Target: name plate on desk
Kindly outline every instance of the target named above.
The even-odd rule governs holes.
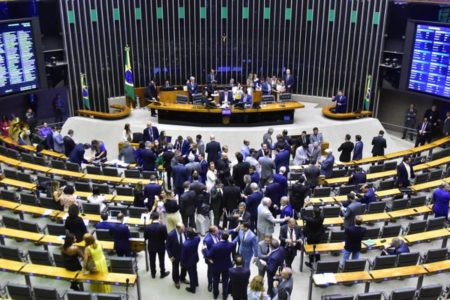
[[[230,108],[223,108],[222,111],[222,116],[230,116],[231,114],[232,113]]]

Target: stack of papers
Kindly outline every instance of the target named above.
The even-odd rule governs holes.
[[[363,241],[363,244],[367,246],[368,247],[370,247],[376,244],[374,240],[370,239]]]
[[[334,274],[332,273],[325,273],[321,274],[316,274],[313,276],[314,282],[317,285],[321,285],[336,284],[336,279]]]

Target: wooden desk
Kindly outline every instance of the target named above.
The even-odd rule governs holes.
[[[429,274],[438,273],[444,271],[449,271],[450,269],[450,259],[448,259],[448,260],[431,263],[423,264],[423,267],[427,270]]]
[[[413,154],[415,152],[411,149],[406,149],[406,150],[394,152],[387,154],[384,156],[388,159],[398,158],[401,157]]]
[[[431,189],[438,187],[443,181],[448,180],[449,180],[449,178],[446,178],[442,179],[431,181],[424,183],[411,186],[411,189],[416,192],[419,191]]]
[[[125,202],[132,203],[134,200],[134,196],[128,196],[120,195],[116,195],[112,200],[112,201],[117,202]]]
[[[413,266],[399,267],[386,269],[374,270],[370,270],[369,272],[373,279],[376,280],[384,280],[389,279],[402,278],[422,275],[427,273],[427,270],[421,265],[415,265]]]
[[[110,182],[114,183],[119,184],[122,182],[123,178],[121,177],[110,176],[100,175],[89,174],[85,174],[83,177],[83,179],[88,179],[96,181],[101,181]]]
[[[89,117],[110,120],[115,120],[122,119],[126,117],[130,114],[131,110],[129,106],[126,105],[114,104],[110,106],[120,111],[116,112],[111,112],[113,113],[106,112],[102,112],[90,110],[86,110],[82,109],[78,110],[78,114]]]
[[[369,117],[373,114],[372,113],[371,111],[366,111],[366,110],[359,112],[338,113],[336,113],[332,110],[335,109],[336,105],[334,103],[333,105],[329,105],[322,107],[322,114],[326,117],[330,118],[331,119],[345,120],[356,119],[364,117]]]
[[[44,236],[44,234],[39,233],[35,233],[26,231],[13,229],[4,227],[0,227],[0,236],[9,237],[7,238],[21,239],[30,241],[35,242],[39,242]]]
[[[21,161],[7,157],[7,156],[0,155],[0,162],[2,162],[6,164],[14,167],[18,167],[18,166],[21,162]]]
[[[25,263],[16,261],[8,260],[1,258],[0,259],[0,267],[3,272],[18,272],[24,267]]]
[[[398,188],[394,188],[394,189],[385,190],[381,191],[376,191],[376,193],[375,193],[378,198],[381,198],[390,196],[394,196],[402,193],[400,191]]]
[[[30,183],[25,182],[8,178],[5,178],[1,180],[0,183],[8,186],[12,186],[18,188],[23,188],[34,191],[36,188],[36,184]]]
[[[18,166],[18,167],[31,170],[40,172],[44,173],[48,173],[51,169],[50,167],[46,166],[39,165],[30,163],[22,162],[20,162]]]
[[[357,164],[359,165],[362,164],[366,164],[380,161],[385,160],[386,160],[386,156],[374,156],[376,157],[372,157],[362,158],[364,159],[354,161],[356,165]]]
[[[88,197],[92,195],[92,192],[87,192],[77,191],[76,190],[75,195],[80,197],[83,198],[87,199]],[[114,199],[115,195],[111,194],[102,194],[102,196],[104,196],[106,201],[112,201]]]
[[[14,210],[16,208],[20,205],[20,203],[6,200],[0,200],[0,207],[3,208],[10,210]]]
[[[432,240],[449,237],[450,235],[450,231],[447,229],[438,229],[440,230],[435,230],[431,231],[412,234],[404,236],[404,240],[409,244],[411,244],[419,242],[428,240]]]
[[[77,172],[53,168],[48,172],[54,175],[56,175],[66,177],[71,177],[79,179],[83,179],[86,174],[79,172]]]
[[[311,202],[314,204],[318,204],[322,203],[327,204],[332,204],[338,202],[338,203],[347,201],[347,195],[340,195],[335,197],[328,196],[330,197],[322,197],[310,198],[310,202]],[[323,201],[320,201],[321,200]]]
[[[44,149],[44,150],[41,151],[41,154],[55,158],[60,159],[67,160],[67,158],[64,154],[49,150]]]
[[[69,271],[64,268],[60,267],[42,265],[34,264],[26,264],[20,271],[21,274],[32,276],[38,276],[57,279],[74,280],[77,276],[79,271]]]
[[[434,142],[427,144],[410,149],[413,150],[415,154],[416,153],[432,149],[438,146],[439,146],[439,144]]]
[[[145,185],[149,183],[150,182],[149,179],[141,178],[130,178],[124,177],[126,178],[123,178],[121,183],[124,184],[132,184],[134,185],[140,182]]]
[[[138,277],[134,274],[111,273],[101,274],[88,274],[86,275],[82,273],[84,272],[79,272],[77,277],[76,278],[77,281],[92,282],[93,282],[116,285],[126,285],[127,283],[127,278],[129,281],[128,283],[130,286],[134,286]]]
[[[364,223],[370,222],[374,222],[390,220],[392,217],[392,216],[385,212],[380,213],[366,214],[360,215],[362,218]]]
[[[427,167],[430,168],[446,164],[450,162],[450,156],[449,156],[438,159],[426,163]]]
[[[57,218],[62,212],[62,211],[44,208],[39,206],[27,205],[22,204],[17,207],[13,210],[20,212],[32,214],[40,216],[47,216],[53,218]]]
[[[44,235],[40,241],[37,243],[50,246],[52,245],[61,246],[64,244],[64,240],[60,237],[58,236],[48,235]],[[107,251],[115,249],[114,248],[114,242],[110,241],[103,241],[97,240],[100,244],[101,245],[103,250],[107,250]],[[83,248],[86,246],[85,245],[84,241],[81,242],[75,244],[79,246]]]
[[[390,217],[395,219],[395,218],[412,216],[419,215],[427,213],[429,213],[432,211],[430,207],[426,206],[419,206],[421,207],[409,208],[393,211],[391,211],[387,213]]]

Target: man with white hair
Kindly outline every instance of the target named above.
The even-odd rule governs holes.
[[[258,211],[258,207],[260,204],[263,197],[263,193],[260,191],[257,183],[254,182],[249,185],[252,191],[252,193],[244,199],[247,207],[247,210],[250,214],[250,228],[253,230],[257,229],[256,228]]]
[[[263,239],[265,235],[272,235],[274,231],[275,224],[279,224],[285,222],[290,218],[275,219],[269,209],[272,204],[271,198],[264,197],[258,207],[257,212],[257,231],[258,239],[261,240]]]
[[[187,85],[188,89],[188,92],[191,99],[193,94],[197,94],[198,92],[198,86],[196,82],[195,77],[191,76]]]
[[[277,277],[273,284],[274,284],[273,292],[275,296],[273,299],[275,300],[290,299],[291,293],[292,295],[293,286],[292,269],[288,267],[284,267],[281,272],[280,277]]]
[[[307,153],[309,161],[314,163],[312,164],[314,164],[320,160],[321,156],[321,152],[320,145],[318,142],[314,142],[308,146],[308,153]]]
[[[320,174],[325,176],[325,178],[331,178],[333,175],[333,169],[335,158],[334,158],[332,150],[329,148],[325,150],[326,156],[326,157],[321,163],[321,167]]]
[[[243,159],[246,160],[246,159],[250,154],[250,149],[249,144],[250,146],[250,141],[248,139],[244,139],[243,144],[243,146],[241,146],[240,152],[243,156]]]
[[[285,75],[283,79],[285,83],[286,88],[286,92],[291,93],[293,89],[295,83],[295,79],[293,75],[292,76],[291,71],[290,69],[286,69],[286,71]]]
[[[273,128],[269,128],[267,134],[266,132],[263,136],[263,142],[261,143],[266,144],[267,144],[270,148],[273,142],[272,139],[272,135],[274,131]]]
[[[280,186],[280,190],[281,196],[287,196],[288,188],[287,176],[286,172],[286,168],[285,166],[281,166],[278,174],[274,174],[273,178],[273,182],[275,182],[279,184]]]
[[[157,127],[151,125],[153,124],[149,121],[148,123],[147,121],[147,128],[144,129],[143,134],[143,140],[144,142],[148,141],[152,142],[159,139],[159,131]]]
[[[220,158],[221,146],[219,142],[215,141],[215,137],[216,136],[212,135],[210,137],[210,142],[206,144],[205,153],[208,154],[207,159],[208,164],[211,162],[215,162]]]

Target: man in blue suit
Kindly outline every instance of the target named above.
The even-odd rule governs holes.
[[[280,206],[281,197],[282,189],[279,183],[277,183],[273,181],[273,177],[270,177],[268,180],[265,192],[265,196],[271,199],[273,204],[271,208],[270,208],[272,212],[277,211]]]
[[[366,205],[366,208],[368,208],[369,204],[377,201],[375,193],[375,190],[367,185],[369,184],[364,184],[361,188],[362,196],[360,199],[360,201],[361,203]]]
[[[177,289],[180,289],[180,282],[187,283],[189,282],[185,279],[186,275],[186,269],[182,264],[180,273],[180,262],[181,256],[182,246],[186,240],[185,231],[185,227],[182,223],[178,223],[175,229],[171,231],[168,235],[166,243],[166,249],[168,256],[172,263],[172,278],[174,282]]]
[[[196,232],[194,228],[189,228],[187,232],[187,238],[185,242],[184,242],[182,246],[180,262],[182,266],[186,269],[189,275],[190,283],[190,287],[186,287],[186,291],[195,294],[198,283],[197,264],[199,260],[198,251],[198,246],[200,242],[200,238]]]
[[[289,172],[289,162],[290,154],[289,150],[288,150],[281,145],[279,144],[277,147],[278,152],[275,156],[274,162],[275,162],[276,173],[278,173],[281,167],[283,166],[286,168],[286,172]]]
[[[362,141],[361,142],[362,138],[360,135],[356,135],[355,138],[356,141],[355,144],[353,152],[353,160],[358,160],[362,159],[363,155],[363,147],[364,145]]]
[[[87,163],[87,162],[84,158],[85,150],[89,149],[90,147],[90,145],[86,143],[87,144],[78,143],[80,144],[77,144],[70,154],[69,159],[70,162],[75,163],[81,166],[82,163]]]
[[[190,79],[187,84],[188,90],[189,95],[192,100],[192,94],[197,94],[198,92],[198,86],[196,82],[195,77],[191,76]]]
[[[433,193],[433,197],[434,203],[432,209],[435,214],[435,217],[439,217],[443,216],[447,221],[448,219],[449,204],[450,198],[449,185],[446,183],[442,183]]]
[[[249,269],[252,257],[258,257],[258,244],[256,235],[250,230],[250,222],[243,222],[240,226],[240,231],[239,229],[238,234],[234,240],[238,245],[238,254],[242,255],[244,268]]]
[[[250,185],[252,192],[246,199],[245,201],[247,210],[250,214],[250,227],[252,230],[256,230],[257,214],[257,210],[260,203],[263,197],[263,193],[259,190],[258,184],[254,182],[253,181]]]
[[[213,85],[217,83],[217,77],[214,69],[211,69],[210,72],[207,77],[207,84],[209,85]]]
[[[347,107],[347,97],[345,96],[344,95],[342,90],[339,90],[336,96],[333,96],[332,101],[337,103],[336,104],[335,113],[346,113]]]
[[[203,245],[204,245],[202,252],[205,258],[205,261],[207,265],[207,273],[208,287],[208,291],[212,292],[213,279],[212,266],[211,262],[206,258],[208,251],[210,251],[213,245],[219,242],[221,238],[221,234],[217,226],[214,225],[209,227],[209,230],[205,237],[203,241]]]
[[[262,95],[270,95],[271,93],[271,88],[272,90],[269,79],[267,79],[263,81],[262,86]]]
[[[231,294],[234,300],[247,300],[247,289],[249,281],[250,275],[250,271],[247,267],[243,267],[243,256],[237,255],[234,260],[235,263],[235,267],[229,269],[229,278],[230,276],[229,289]]]
[[[287,267],[291,268],[293,261],[297,254],[297,250],[301,250],[302,237],[303,235],[300,227],[296,224],[296,220],[292,217],[287,223],[280,228],[280,233],[279,237],[281,242],[281,246],[285,248],[286,255],[285,259]]]
[[[293,89],[295,83],[295,79],[293,75],[292,76],[291,71],[290,69],[286,69],[286,72],[284,76],[283,75],[283,79],[285,83],[286,91],[289,93],[291,93]]]
[[[145,149],[140,152],[140,156],[142,161],[142,169],[145,171],[155,171],[155,167],[156,157],[155,153],[152,151],[151,147],[151,143],[152,142],[149,141],[145,142]]]
[[[427,142],[430,135],[431,135],[432,127],[430,121],[429,123],[426,117],[425,117],[422,122],[418,125],[417,130],[417,134],[416,138],[415,147],[417,147],[423,145]]]
[[[274,277],[279,268],[282,267],[286,256],[284,248],[280,247],[280,242],[276,239],[272,239],[271,246],[271,252],[265,257],[260,257],[260,261],[262,265],[264,265],[265,269],[267,273],[268,287],[268,293],[270,297],[274,297],[273,285]]]
[[[176,165],[172,167],[172,172],[173,184],[175,191],[176,194],[180,197],[184,190],[183,186],[184,182],[188,181],[189,177],[188,171],[184,164],[183,165],[183,160],[182,156],[176,157],[177,163]]]
[[[359,166],[356,166],[354,170],[349,178],[349,184],[356,185],[357,185],[368,182],[367,181],[367,175],[365,171]]]
[[[165,249],[167,237],[167,227],[159,222],[159,213],[155,211],[151,214],[151,218],[152,222],[144,228],[144,237],[148,242],[148,249],[150,261],[150,269],[152,278],[155,278],[156,274],[156,255],[158,255],[160,270],[160,278],[165,278],[171,272],[165,271]]]
[[[131,247],[129,239],[131,238],[131,234],[129,229],[127,225],[123,223],[124,216],[121,212],[117,216],[117,221],[119,222],[110,228],[110,233],[114,239],[114,248],[116,252],[119,257],[124,256],[131,257]]]
[[[152,210],[154,204],[155,196],[159,196],[161,194],[162,188],[160,184],[158,184],[157,179],[155,175],[151,175],[149,183],[144,187],[144,196],[147,200],[147,208],[150,210],[148,211]]]
[[[288,184],[286,174],[286,168],[285,166],[281,166],[278,174],[274,174],[273,177],[273,181],[279,184],[280,186],[281,196],[287,196],[288,188]]]
[[[206,256],[212,265],[213,281],[213,293],[214,299],[217,299],[219,294],[219,285],[220,277],[222,280],[222,289],[223,299],[226,300],[228,296],[229,270],[232,267],[231,254],[236,244],[235,242],[228,242],[229,232],[223,232],[221,237],[221,241],[213,245],[210,251],[208,251]]]
[[[402,164],[401,162],[397,167],[397,179],[396,183],[397,187],[401,188],[405,188],[409,186],[410,186],[410,179],[415,178],[414,170],[410,163],[411,163],[411,159],[408,155],[403,158]]]
[[[327,156],[325,160],[322,161],[320,171],[320,175],[324,175],[326,179],[327,178],[331,178],[333,175],[333,168],[335,159],[332,153],[332,150],[330,149],[326,149],[325,151]]]
[[[154,126],[153,127],[151,122],[147,122],[147,128],[143,130],[143,140],[144,142],[148,141],[152,142],[159,139],[159,131],[157,127]]]

